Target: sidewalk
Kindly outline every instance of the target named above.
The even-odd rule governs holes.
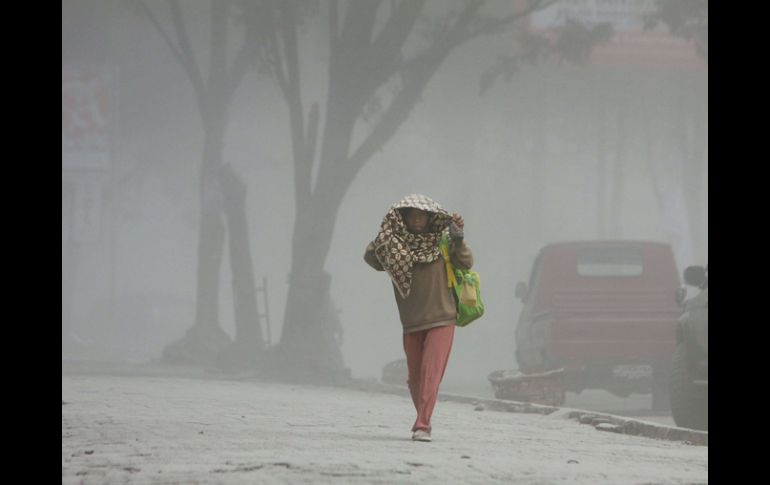
[[[437,404],[433,419],[433,443],[411,442],[409,429],[414,419],[411,401],[405,396],[349,389],[185,376],[71,374],[62,375],[62,483],[564,483],[708,483],[708,447],[598,431],[564,415],[476,411],[473,404],[443,400]]]

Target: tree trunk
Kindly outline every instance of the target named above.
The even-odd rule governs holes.
[[[532,207],[531,212],[533,220],[532,226],[534,234],[540,239],[545,237],[544,211],[545,191],[547,190],[546,183],[547,143],[547,118],[548,114],[547,95],[543,86],[539,83],[536,88],[536,94],[532,101],[534,105],[532,109],[535,117],[531,161],[532,159],[532,176],[531,199]]]
[[[702,265],[706,255],[704,248],[708,236],[705,230],[706,213],[703,194],[706,187],[704,180],[706,169],[706,150],[708,142],[707,135],[706,108],[701,106],[700,92],[687,97],[686,84],[682,83],[679,110],[679,131],[678,142],[683,164],[682,181],[687,207],[688,219],[692,234],[691,238],[695,246],[695,256]]]
[[[63,353],[70,350],[73,315],[74,293],[80,248],[74,240],[73,233],[73,191],[71,187],[62,185],[62,199],[62,345]]]
[[[342,326],[330,293],[331,275],[324,270],[339,207],[352,179],[347,171],[354,168],[340,162],[347,160],[357,112],[362,108],[344,95],[335,84],[331,82],[327,102],[328,109],[324,129],[319,172],[315,190],[311,190],[310,165],[314,153],[304,147],[301,136],[294,144],[296,217],[293,230],[291,270],[289,276],[289,285],[281,337],[273,355],[273,367],[282,378],[310,382],[333,382],[350,380],[350,371],[345,366],[340,347],[342,340]]]
[[[236,333],[234,342],[219,355],[218,366],[228,369],[257,367],[265,349],[261,326],[259,320],[252,261],[250,250],[248,222],[246,214],[246,185],[233,169],[228,165],[224,165],[220,177],[224,191],[224,207],[229,238],[229,252],[232,277],[232,284]]]
[[[282,334],[275,354],[277,370],[284,377],[300,381],[331,382],[350,379],[350,371],[345,366],[340,347],[342,340],[342,326],[330,293],[331,275],[324,270],[324,264],[330,247],[334,223],[342,197],[336,195],[320,202],[317,198],[308,199],[307,205],[298,207],[294,228],[292,264]]]
[[[607,219],[606,215],[607,209],[607,133],[607,107],[604,99],[599,94],[597,101],[599,108],[598,114],[597,149],[597,159],[598,163],[597,172],[597,237],[603,239],[607,237]]]
[[[618,239],[623,239],[623,233],[622,227],[623,217],[624,183],[624,172],[626,161],[628,104],[624,101],[620,108],[618,115],[617,133],[617,137],[613,171],[612,196],[612,202],[610,205],[610,237]]]
[[[698,191],[699,197],[699,202],[702,209],[700,216],[702,221],[700,229],[699,250],[695,253],[698,254],[701,261],[707,262],[708,258],[708,121],[706,117],[702,122],[703,129],[696,138],[696,142],[701,144],[703,171],[698,181],[699,187]]]
[[[224,132],[223,127],[224,123],[209,125],[205,129],[204,152],[201,172],[200,193],[200,213],[196,302],[196,311],[195,322],[182,339],[169,345],[164,349],[163,358],[166,362],[200,364],[207,365],[212,363],[218,354],[230,344],[231,338],[220,328],[219,317],[219,292],[220,272],[225,233],[224,223],[222,219],[223,201],[223,192],[217,176],[217,170],[221,164],[222,148]]]

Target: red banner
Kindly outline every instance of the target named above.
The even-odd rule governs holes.
[[[110,137],[110,72],[104,68],[73,66],[62,66],[62,169],[107,169],[109,165]]]

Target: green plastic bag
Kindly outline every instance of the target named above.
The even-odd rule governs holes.
[[[448,254],[448,240],[445,235],[441,241],[441,250],[447,270],[448,278],[448,287],[453,289],[457,308],[456,325],[462,327],[466,326],[484,314],[484,304],[481,298],[480,291],[480,278],[477,272],[453,267]]]

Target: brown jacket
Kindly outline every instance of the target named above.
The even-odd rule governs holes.
[[[406,299],[402,298],[395,287],[393,288],[404,332],[407,333],[455,323],[456,314],[456,303],[449,287],[444,259],[441,257],[431,263],[416,263],[412,269],[413,276],[411,289],[409,295]],[[470,269],[473,263],[473,257],[469,248],[462,239],[459,243],[451,242],[449,250],[450,260],[454,266],[464,269]],[[371,242],[367,247],[363,259],[376,270],[384,271],[383,267],[376,258]]]

